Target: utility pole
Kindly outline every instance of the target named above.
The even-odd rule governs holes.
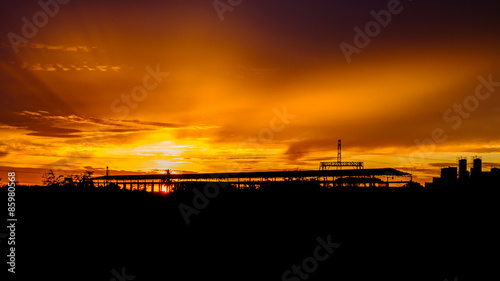
[[[105,186],[108,186],[109,182],[108,175],[109,177],[109,168],[110,167],[106,166],[106,177]]]

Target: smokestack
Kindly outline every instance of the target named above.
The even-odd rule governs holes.
[[[474,159],[473,164],[474,169],[479,173],[483,172],[482,171],[482,160],[481,158],[476,156]]]

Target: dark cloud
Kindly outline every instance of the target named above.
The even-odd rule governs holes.
[[[32,130],[36,130],[40,132],[27,133],[27,135],[43,137],[62,138],[77,138],[79,137],[78,133],[80,133],[80,131],[75,129],[69,129],[54,127],[49,126],[45,127],[40,127],[30,126],[29,129]]]
[[[476,147],[474,148],[470,148],[466,151],[464,152],[480,154],[495,153],[500,153],[500,147]]]
[[[455,163],[429,163],[428,165],[431,167],[443,168],[448,167],[452,167],[457,166],[457,165],[456,161]]]
[[[79,137],[80,130],[71,128],[64,128],[56,126],[54,121],[42,117],[48,116],[45,112],[44,115],[39,114],[27,114],[10,112],[4,113],[0,113],[0,124],[2,124],[29,131],[27,134],[28,135],[47,137],[64,138],[72,138]]]
[[[153,126],[163,128],[178,128],[185,127],[185,125],[176,124],[172,123],[158,122],[151,122],[136,120],[122,120],[122,122],[131,123],[135,123],[133,124],[140,125]]]
[[[159,122],[151,122],[136,120],[101,119],[95,118],[87,118],[83,116],[69,115],[55,115],[45,111],[39,111],[35,112],[29,111],[0,113],[0,124],[2,124],[29,131],[27,135],[44,137],[65,138],[83,138],[89,133],[133,133],[149,131],[159,128],[181,128],[183,125]],[[81,129],[74,129],[75,125],[81,127]],[[65,125],[66,128],[60,127]]]

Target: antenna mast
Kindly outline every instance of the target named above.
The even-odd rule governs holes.
[[[337,163],[339,163],[339,166],[336,168],[341,169],[342,169],[340,163],[342,162],[341,159],[341,141],[339,138],[338,143],[338,150],[337,159]]]

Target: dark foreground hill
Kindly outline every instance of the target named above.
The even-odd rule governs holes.
[[[296,190],[287,192],[282,190],[224,191],[208,201],[208,206],[191,216],[188,226],[179,210],[180,202],[193,207],[193,192],[163,195],[135,191],[61,190],[42,188],[18,188],[16,196],[18,222],[16,226],[16,280],[271,280],[452,280],[464,270],[464,253],[469,246],[463,236],[472,215],[461,194],[395,190],[366,191]],[[4,241],[1,245],[3,262],[7,246]]]

